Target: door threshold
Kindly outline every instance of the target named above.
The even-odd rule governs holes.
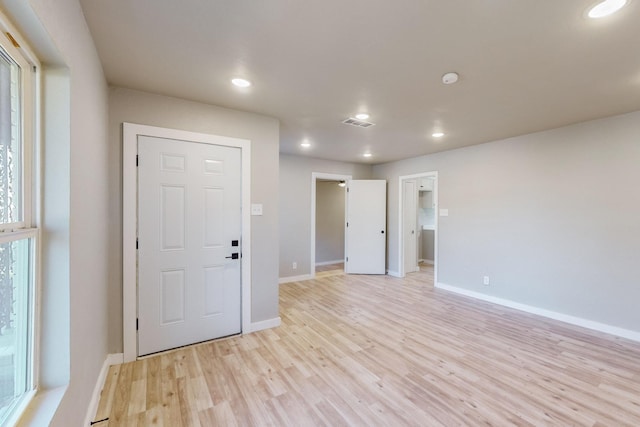
[[[186,348],[199,346],[215,342],[223,341],[229,339],[239,337],[243,335],[241,332],[234,334],[203,341],[169,349],[156,352],[136,357],[136,360],[141,360],[154,357],[168,354],[182,350],[186,349]]]

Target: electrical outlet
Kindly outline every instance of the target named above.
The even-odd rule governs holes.
[[[483,285],[488,286],[490,285],[490,280],[489,276],[484,276],[483,279]]]
[[[292,265],[292,269],[295,269],[293,270],[297,269],[297,262],[293,262]]]

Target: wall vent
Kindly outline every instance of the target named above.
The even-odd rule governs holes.
[[[341,122],[344,124],[364,128],[366,128],[375,125],[372,123],[368,122],[349,117]]]

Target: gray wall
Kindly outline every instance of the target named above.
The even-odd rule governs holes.
[[[240,138],[251,140],[251,202],[263,204],[263,216],[251,216],[252,279],[251,290],[252,294],[251,309],[252,322],[278,318],[278,215],[279,123],[277,119],[174,98],[114,87],[109,90],[109,163],[111,168],[110,193],[110,212],[109,277],[112,284],[109,297],[110,312],[109,337],[110,352],[122,351],[122,206],[122,136],[121,127],[123,122],[128,122]]]
[[[449,209],[449,217],[439,217],[438,282],[634,331],[640,331],[640,279],[638,275],[640,261],[640,111],[466,148],[375,166],[373,172],[375,177],[389,179],[388,230],[389,270],[398,271],[398,176],[430,171],[439,172],[439,207]],[[490,276],[491,284],[488,288],[481,284],[483,275]]]
[[[320,263],[340,260],[344,260],[345,216],[345,188],[338,186],[338,182],[324,181],[326,182],[318,181],[316,185],[316,263]]]
[[[311,178],[313,172],[351,175],[355,179],[370,179],[371,165],[356,164],[323,160],[299,156],[280,154],[280,278],[310,274],[311,232]],[[292,269],[293,261],[297,262],[297,270]]]

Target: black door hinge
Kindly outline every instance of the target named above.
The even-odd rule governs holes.
[[[140,329],[139,328],[139,320],[140,319],[136,318],[136,330]]]
[[[140,248],[139,247],[139,243],[137,238],[136,240],[136,249]]]
[[[139,165],[139,155],[136,155],[136,167],[140,166]]]

